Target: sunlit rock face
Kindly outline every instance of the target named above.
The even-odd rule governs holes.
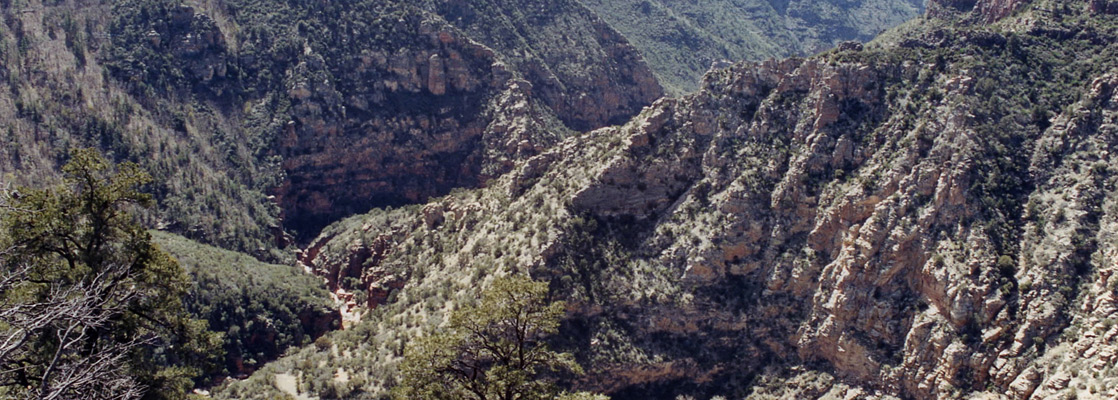
[[[709,73],[699,93],[657,101],[628,123],[564,141],[524,161],[484,189],[450,196],[414,209],[368,214],[360,229],[340,225],[321,239],[320,268],[367,249],[386,255],[355,276],[368,277],[369,289],[387,287],[379,276],[406,276],[396,299],[469,287],[474,271],[521,271],[552,282],[555,295],[568,301],[569,325],[561,342],[579,349],[591,372],[570,384],[623,399],[674,397],[679,394],[796,398],[1056,398],[1075,392],[1107,398],[1118,394],[1113,368],[1116,306],[1113,281],[1115,209],[1113,153],[1118,114],[1118,79],[1111,65],[1087,55],[1112,52],[1118,24],[1086,1],[1069,4],[1070,15],[1048,3],[977,3],[967,11],[951,11],[959,26],[918,30],[882,43],[848,47],[812,58],[739,64]],[[382,303],[418,315],[443,309],[440,301],[392,300]],[[1021,80],[1019,75],[1052,71],[1050,80]],[[1096,18],[1094,27],[1078,24],[1074,18]],[[398,243],[381,253],[378,244]]]

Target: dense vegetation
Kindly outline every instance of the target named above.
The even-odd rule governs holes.
[[[158,207],[145,211],[145,224],[171,229],[198,240],[273,260],[289,257],[277,251],[278,208],[267,200],[264,189],[277,185],[281,172],[276,158],[253,152],[260,147],[223,114],[229,104],[193,100],[185,82],[197,76],[172,73],[172,67],[183,67],[181,55],[119,48],[120,41],[152,42],[151,31],[127,30],[111,24],[113,6],[125,7],[132,2],[49,2],[42,4],[16,2],[0,10],[0,95],[0,117],[5,123],[1,129],[0,166],[5,181],[25,185],[39,185],[57,180],[57,168],[67,160],[69,148],[96,147],[115,162],[136,162],[153,176],[151,189]],[[146,8],[151,22],[117,20],[123,23],[180,34],[184,26],[152,22],[173,13],[173,2],[151,1]],[[103,61],[115,55],[132,59],[127,72]],[[145,86],[130,80],[152,79],[135,97],[121,86]]]
[[[447,325],[409,345],[401,370],[402,380],[393,393],[398,399],[460,399],[483,400],[581,399],[592,400],[598,398],[586,393],[561,393],[552,376],[565,373],[582,374],[582,369],[573,359],[572,355],[551,350],[545,341],[558,332],[559,323],[565,313],[563,302],[547,301],[548,284],[521,277],[498,278],[483,294],[479,304],[458,309],[450,316]]]
[[[164,249],[177,259],[191,282],[189,293],[185,298],[185,307],[194,317],[208,321],[210,330],[222,333],[225,353],[224,375],[234,376],[250,373],[264,363],[273,360],[291,347],[307,345],[326,332],[340,327],[340,318],[321,279],[308,275],[298,267],[263,263],[247,255],[197,243],[176,235],[163,232],[152,232],[153,239]]]
[[[183,399],[194,386],[194,381],[212,372],[215,361],[221,354],[218,335],[208,332],[206,322],[190,318],[183,303],[189,282],[178,263],[154,243],[130,210],[136,206],[150,206],[151,197],[137,190],[151,179],[133,163],[113,168],[93,150],[78,150],[64,167],[65,183],[53,188],[6,190],[0,194],[0,261],[3,273],[0,286],[0,396],[8,398]]]
[[[151,205],[151,195],[137,191],[151,180],[135,163],[113,167],[91,149],[75,152],[65,168],[65,184],[50,189],[6,188],[0,199],[2,281],[0,285],[0,338],[4,339],[0,392],[10,396],[81,398],[183,398],[196,384],[210,384],[210,378],[247,374],[291,347],[304,345],[340,325],[340,318],[320,280],[293,266],[265,264],[245,254],[203,245],[177,235],[145,230],[138,222],[136,206]]]

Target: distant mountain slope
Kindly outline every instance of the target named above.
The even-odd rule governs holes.
[[[718,0],[696,1],[656,0],[582,0],[583,4],[595,11],[630,40],[642,53],[665,87],[676,94],[695,90],[703,74],[717,61],[759,61],[767,58],[811,55],[847,40],[868,41],[883,31],[919,15],[923,11],[924,0],[839,0],[817,1],[793,0]]]
[[[696,94],[658,101],[627,124],[569,138],[524,162],[483,189],[459,191],[421,206],[376,211],[329,226],[301,257],[335,289],[364,292],[371,311],[352,329],[330,335],[339,350],[305,348],[218,392],[218,397],[269,397],[276,375],[295,378],[305,394],[377,399],[394,383],[395,368],[410,338],[439,328],[451,308],[469,301],[498,274],[527,274],[550,282],[555,298],[569,301],[569,315],[555,348],[574,349],[588,373],[565,384],[609,393],[616,399],[672,399],[679,395],[739,398],[993,399],[1118,398],[1118,279],[1118,152],[1118,6],[1108,1],[934,1],[927,16],[865,46],[848,46],[810,58],[740,64],[709,74]]]

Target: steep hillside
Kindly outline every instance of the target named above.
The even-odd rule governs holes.
[[[845,1],[756,0],[671,1],[653,0],[583,0],[585,4],[622,33],[640,50],[659,79],[669,91],[679,94],[697,89],[702,76],[713,64],[725,61],[758,61],[769,58],[810,55],[833,47],[843,41],[868,41],[883,31],[919,15],[924,6],[924,0],[867,0]]]
[[[530,156],[577,129],[590,129],[625,120],[660,96],[661,89],[637,53],[624,39],[575,1],[555,1],[545,8],[491,1],[449,2],[364,1],[341,4],[263,0],[78,0],[46,1],[5,1],[0,10],[0,120],[5,121],[0,167],[7,183],[38,184],[51,178],[70,147],[95,146],[120,159],[140,162],[155,175],[161,213],[151,216],[152,223],[202,241],[276,260],[285,257],[275,250],[291,242],[284,230],[308,238],[334,219],[374,207],[419,202],[458,187],[473,187],[507,170],[515,160]]]
[[[575,350],[589,373],[567,385],[610,393],[615,399],[672,398],[681,395],[763,398],[1113,398],[1118,396],[1116,258],[1116,160],[1111,159],[1118,126],[1118,7],[1104,1],[982,1],[932,3],[928,16],[863,47],[850,45],[812,58],[740,64],[709,74],[697,93],[678,99],[661,99],[627,124],[571,138],[523,162],[484,189],[459,191],[421,206],[376,211],[331,225],[300,257],[337,291],[371,306],[359,324],[330,336],[337,348],[306,348],[220,390],[219,396],[264,398],[280,392],[376,399],[394,382],[394,369],[409,338],[437,328],[454,305],[476,301],[476,293],[497,275],[519,273],[550,281],[554,294],[571,305],[557,348]]]
[[[271,258],[281,257],[264,249],[274,248],[270,227],[278,227],[277,212],[269,207],[263,191],[281,178],[273,160],[255,157],[250,139],[241,135],[216,104],[202,102],[142,100],[131,94],[107,72],[101,60],[111,47],[112,4],[96,1],[41,2],[37,1],[4,1],[0,11],[0,116],[3,144],[0,148],[0,178],[6,184],[42,186],[57,178],[57,167],[65,162],[72,147],[96,147],[117,160],[139,161],[159,182],[151,188],[158,198],[160,214],[152,217],[152,225],[161,225],[209,242]]]
[[[207,320],[210,330],[222,333],[225,353],[223,376],[241,376],[251,372],[261,365],[282,355],[288,348],[307,345],[327,332],[340,328],[341,316],[319,278],[306,274],[300,269],[290,265],[265,264],[247,255],[204,245],[174,234],[152,231],[153,239],[165,250],[175,257],[192,282],[190,294],[185,300],[187,310],[196,318]]]

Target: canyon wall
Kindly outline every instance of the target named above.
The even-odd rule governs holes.
[[[1110,157],[1115,135],[1116,73],[1111,62],[1118,21],[1087,2],[1071,2],[1069,15],[1057,3],[1040,1],[1012,6],[1018,11],[991,19],[983,7],[955,15],[971,22],[906,31],[904,39],[843,48],[812,58],[739,64],[709,73],[698,94],[655,102],[629,123],[568,139],[522,163],[484,189],[456,193],[425,205],[355,217],[328,228],[303,259],[344,291],[368,292],[367,323],[394,331],[376,336],[393,343],[439,325],[438,318],[496,275],[522,272],[551,282],[553,294],[567,302],[569,315],[555,346],[574,350],[589,373],[567,384],[621,398],[673,398],[678,395],[774,398],[835,396],[861,398],[1034,398],[1118,396],[1118,370],[1112,369],[1116,286],[1112,284],[1114,173]],[[334,364],[372,375],[389,374],[398,356],[369,349],[352,356],[379,367],[360,367],[342,359]],[[377,394],[384,383],[371,381],[345,390]]]

